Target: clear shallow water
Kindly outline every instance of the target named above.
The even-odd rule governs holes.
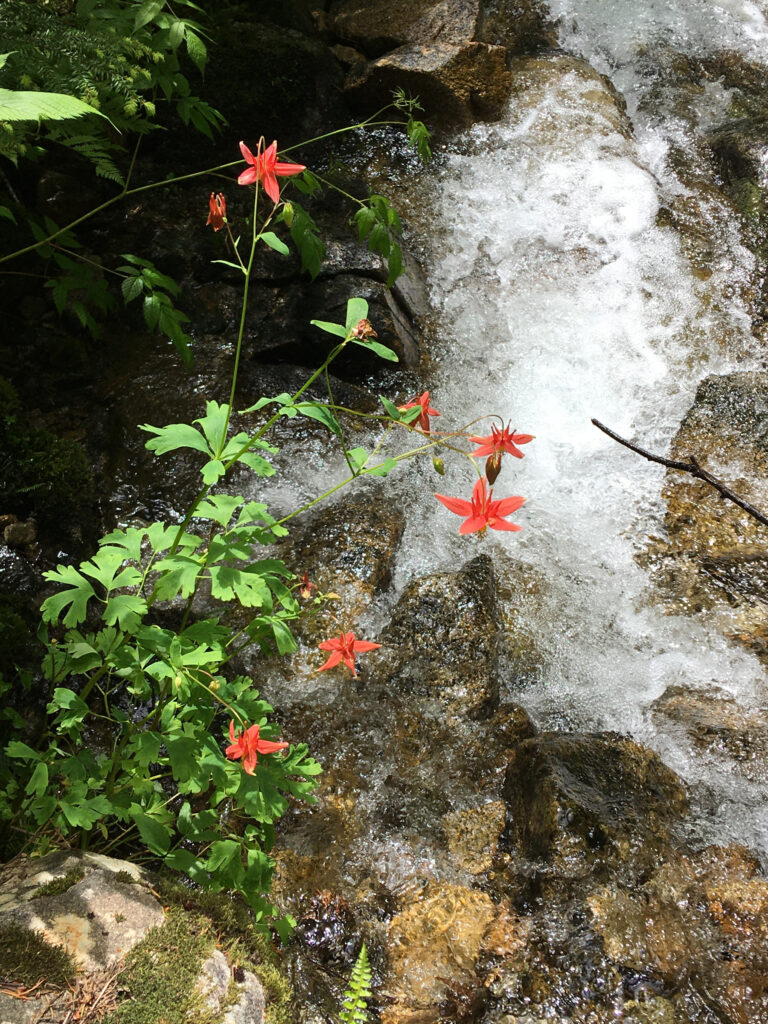
[[[700,93],[689,117],[649,102],[654,51],[676,50],[702,55],[729,47],[756,61],[768,55],[768,23],[756,5],[747,3],[615,3],[551,0],[552,14],[561,18],[561,45],[608,75],[626,99],[634,133],[627,139],[589,94],[592,86],[574,74],[554,76],[515,98],[501,124],[476,126],[444,154],[438,184],[425,199],[435,213],[429,274],[441,339],[430,382],[440,427],[469,421],[482,412],[496,412],[536,438],[522,462],[507,459],[495,496],[522,493],[529,501],[514,518],[525,525],[521,534],[462,539],[455,536],[459,521],[447,511],[430,507],[410,518],[397,579],[401,586],[416,572],[454,565],[481,550],[505,551],[524,562],[539,594],[513,597],[519,627],[533,639],[540,656],[539,680],[510,696],[521,701],[542,728],[617,729],[655,747],[701,794],[702,833],[707,839],[746,841],[768,857],[768,814],[764,788],[744,781],[655,729],[646,707],[671,684],[724,688],[746,706],[765,702],[766,676],[758,661],[698,619],[663,615],[634,556],[648,536],[663,533],[662,471],[612,443],[589,423],[593,416],[654,451],[665,452],[704,375],[752,368],[748,313],[735,296],[753,272],[752,257],[741,243],[736,226],[715,200],[709,205],[710,231],[718,236],[720,254],[706,283],[692,273],[675,230],[658,225],[657,213],[670,198],[692,190],[672,171],[669,155],[675,148],[692,149],[699,134],[724,118],[729,96],[717,83]],[[471,468],[452,461],[438,491],[468,496],[472,483]]]

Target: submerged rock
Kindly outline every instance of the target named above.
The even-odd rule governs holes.
[[[688,475],[669,470],[663,494],[667,504],[665,523],[668,538],[655,544],[652,553],[657,561],[656,574],[675,611],[706,612],[726,633],[764,657],[768,656],[768,551],[765,527],[739,507],[723,498],[711,486]],[[709,376],[700,383],[693,407],[688,411],[671,445],[670,458],[686,462],[692,456],[735,493],[765,512],[768,506],[768,372],[739,372],[721,376]]]
[[[747,711],[723,690],[695,691],[682,686],[671,686],[651,706],[654,718],[679,724],[697,748],[718,760],[723,761],[753,781],[768,781],[768,715],[763,711]]]
[[[576,876],[593,871],[603,863],[651,862],[669,842],[673,825],[688,810],[685,789],[673,771],[666,767],[655,753],[618,734],[575,734],[545,733],[521,743],[513,752],[505,777],[504,796],[507,803],[507,826],[505,836],[507,845],[532,860],[541,861],[559,876]]]
[[[488,555],[481,555],[466,564],[459,572],[434,574],[414,581],[404,590],[382,639],[384,647],[377,661],[377,678],[387,678],[389,686],[402,693],[412,693],[440,699],[453,714],[476,715],[491,709],[498,703],[499,685],[500,619],[493,566]]]
[[[403,1024],[407,1021],[438,1021],[439,1006],[453,985],[472,983],[474,966],[482,947],[486,929],[494,916],[494,906],[488,894],[458,886],[434,883],[391,920],[388,939],[389,972],[386,996],[395,1004],[382,1011],[382,1024]]]

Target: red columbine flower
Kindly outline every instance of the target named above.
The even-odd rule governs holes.
[[[358,653],[364,653],[380,648],[380,644],[357,640],[353,632],[347,632],[319,644],[319,649],[332,652],[327,660],[318,671],[322,671],[334,667],[343,661],[352,672],[353,676],[357,675],[355,667],[355,658]]]
[[[430,427],[429,416],[440,416],[439,412],[429,406],[430,391],[425,391],[416,399],[398,407],[398,411],[406,411],[417,406],[421,406],[421,411],[417,421],[422,430],[426,433],[430,433]]]
[[[290,176],[298,174],[305,170],[305,165],[289,163],[281,163],[277,161],[277,144],[275,140],[268,148],[262,149],[265,140],[261,139],[255,157],[242,140],[239,144],[243,158],[252,165],[242,172],[238,178],[238,184],[247,185],[261,181],[265,191],[271,200],[275,203],[279,202],[280,192],[276,176]]]
[[[468,517],[458,530],[461,535],[485,530],[487,526],[492,529],[510,531],[518,531],[523,528],[517,524],[505,522],[505,518],[521,507],[526,498],[516,496],[494,501],[492,499],[493,490],[486,490],[486,478],[480,478],[475,485],[471,501],[435,494],[436,498],[453,513]]]
[[[501,429],[493,425],[491,435],[483,437],[479,436],[470,437],[470,442],[481,445],[471,454],[477,457],[490,456],[496,453],[506,452],[518,458],[524,458],[524,453],[515,446],[529,443],[534,439],[534,435],[520,434],[510,431],[509,425]]]
[[[244,770],[248,774],[252,774],[257,763],[259,754],[271,754],[286,748],[290,745],[286,742],[276,742],[259,739],[260,726],[256,724],[247,728],[240,733],[235,734],[235,722],[230,721],[229,733],[232,743],[225,751],[227,758],[235,760],[242,757]]]
[[[209,199],[209,214],[205,226],[212,225],[215,233],[223,227],[226,217],[226,201],[224,195],[220,193],[215,194],[212,192]]]

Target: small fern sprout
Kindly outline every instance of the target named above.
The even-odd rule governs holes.
[[[344,994],[340,1016],[340,1024],[365,1024],[369,1020],[368,1009],[368,1002],[372,997],[371,984],[372,974],[365,943],[363,943],[355,963],[348,986]]]

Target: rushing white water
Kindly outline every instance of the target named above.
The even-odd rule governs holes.
[[[768,55],[768,24],[755,3],[642,0],[626,6],[603,0],[551,0],[552,14],[561,18],[563,47],[609,75],[627,99],[633,133],[624,133],[604,89],[565,66],[534,78],[516,95],[502,124],[476,126],[446,155],[432,201],[437,220],[430,277],[442,341],[430,382],[434,401],[444,416],[435,426],[469,421],[482,412],[498,412],[520,430],[537,435],[521,463],[507,457],[495,494],[524,493],[529,501],[514,518],[525,525],[523,533],[458,539],[458,519],[442,508],[412,517],[401,560],[400,585],[416,572],[454,564],[483,550],[505,551],[526,564],[524,577],[538,584],[513,597],[517,626],[531,637],[543,663],[538,682],[514,693],[543,727],[615,728],[652,745],[703,794],[706,838],[748,842],[768,856],[768,817],[764,790],[730,774],[655,728],[647,706],[671,684],[725,688],[748,707],[765,695],[765,672],[756,659],[695,618],[665,616],[654,601],[650,583],[633,556],[648,535],[663,533],[662,471],[614,444],[589,423],[593,416],[656,451],[665,451],[703,376],[735,369],[747,369],[742,353],[750,351],[749,318],[733,294],[733,285],[747,281],[754,268],[734,226],[720,218],[721,259],[705,286],[692,272],[675,230],[657,225],[658,208],[670,196],[687,192],[666,163],[670,147],[688,147],[699,130],[721,118],[728,97],[715,85],[699,97],[695,117],[685,123],[663,109],[643,114],[649,51],[655,45],[702,54],[727,46],[754,60]],[[471,469],[456,461],[437,490],[467,497],[472,485]],[[726,305],[725,323],[708,310]],[[702,302],[704,288],[723,302]]]

